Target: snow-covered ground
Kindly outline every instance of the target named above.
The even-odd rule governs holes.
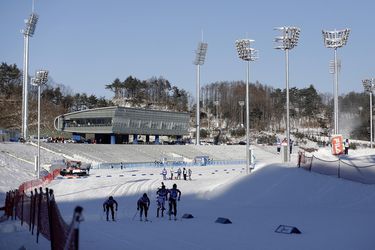
[[[277,155],[275,147],[254,146],[256,158],[256,166],[253,172],[247,176],[242,166],[218,166],[192,167],[193,181],[175,180],[164,181],[168,189],[175,182],[182,193],[181,200],[178,204],[178,221],[170,221],[166,218],[156,218],[156,191],[163,181],[160,174],[162,168],[151,168],[115,170],[111,169],[106,170],[92,169],[88,178],[76,179],[56,179],[48,186],[55,191],[56,199],[66,221],[70,221],[75,206],[79,205],[84,208],[83,214],[85,219],[80,225],[80,249],[255,249],[374,249],[373,225],[375,224],[375,185],[367,185],[305,171],[296,167],[296,154],[293,155],[291,164],[281,164],[281,155]],[[35,236],[31,236],[26,227],[21,227],[19,222],[6,221],[0,224],[0,249],[19,249],[22,245],[27,249],[49,249],[49,242],[42,238],[39,244],[35,244]],[[102,207],[103,200],[111,194],[120,203],[116,222],[105,222]],[[150,218],[152,222],[140,222],[136,211],[136,201],[143,193],[147,193],[151,199]],[[20,180],[33,174],[20,161],[13,158],[7,158],[0,154],[4,166],[14,161],[14,168],[26,174]],[[364,150],[350,151],[351,156],[358,155],[363,164],[374,163],[374,150]],[[303,234],[279,234],[274,231],[280,225],[296,226]],[[3,186],[14,187],[2,180],[9,178],[16,182],[17,175],[11,176],[9,168],[0,171]],[[205,152],[214,156],[221,146],[206,146]],[[229,218],[234,224],[219,224],[214,221],[219,217]],[[180,219],[185,212],[193,215],[194,219]],[[232,150],[239,151],[239,147],[227,147],[228,155]],[[321,150],[315,154],[328,157],[328,153]],[[15,148],[14,144],[6,147]],[[141,151],[137,157],[142,157]]]

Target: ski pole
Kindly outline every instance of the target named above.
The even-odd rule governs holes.
[[[138,210],[137,210],[132,219],[133,221],[138,213]]]

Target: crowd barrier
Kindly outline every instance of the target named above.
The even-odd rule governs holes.
[[[43,186],[51,182],[54,178],[60,174],[60,169],[56,169],[47,175],[42,177],[43,178],[27,181],[21,184],[18,189],[19,192],[26,192],[29,190],[31,190],[37,187]]]
[[[318,173],[332,176],[366,184],[375,184],[375,165],[358,166],[345,160],[339,159],[331,161],[321,159],[315,156],[306,156],[303,152],[299,152],[298,161],[298,167],[302,168],[306,170]]]
[[[163,167],[183,167],[202,166],[225,165],[242,165],[246,163],[245,160],[211,160],[203,164],[200,162],[185,162],[181,161],[171,162],[167,162],[163,163],[158,161],[152,162],[127,163],[103,163],[97,164],[92,167],[94,169],[111,169],[140,168]]]
[[[14,220],[18,218],[21,222],[21,224],[26,223],[32,235],[36,234],[36,242],[38,243],[40,234],[50,241],[51,250],[71,250],[78,249],[78,240],[79,230],[78,226],[81,220],[82,207],[76,207],[73,216],[71,223],[67,224],[63,219],[54,198],[53,190],[46,188],[45,193],[40,186],[39,191],[36,188],[32,191],[30,196],[26,195],[24,191],[14,190],[6,193],[5,208],[5,216]]]
[[[2,218],[15,220],[19,218],[22,226],[24,222],[29,225],[29,230],[33,235],[36,234],[36,241],[39,242],[39,235],[41,234],[50,242],[52,250],[73,250],[78,249],[79,231],[78,227],[81,220],[82,207],[76,207],[73,216],[71,223],[67,224],[63,219],[54,198],[53,190],[46,188],[44,193],[42,186],[43,186],[51,182],[60,173],[60,169],[57,169],[40,179],[28,181],[21,184],[17,190],[12,190],[6,193],[6,196],[4,210],[5,212]],[[29,196],[25,193],[31,191]],[[39,193],[37,188],[37,187],[39,187]]]

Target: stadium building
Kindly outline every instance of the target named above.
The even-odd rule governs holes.
[[[132,144],[138,144],[139,136],[145,136],[146,143],[151,143],[159,144],[159,136],[175,136],[177,141],[181,140],[183,135],[189,134],[189,121],[190,117],[188,113],[184,112],[175,112],[124,107],[112,106],[114,107],[108,107],[85,110],[69,113],[56,117],[54,121],[55,130],[66,132],[71,132],[75,136],[81,136],[85,138],[93,138],[97,143],[116,144],[129,143],[132,136]],[[152,141],[149,139],[155,139]]]

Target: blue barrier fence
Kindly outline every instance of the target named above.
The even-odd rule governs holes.
[[[149,168],[158,167],[162,168],[167,167],[182,167],[203,166],[226,165],[237,165],[246,164],[246,160],[211,160],[203,164],[200,162],[184,162],[180,161],[174,162],[168,162],[164,163],[155,161],[156,162],[149,162],[127,163],[101,163],[93,166],[92,168],[95,169],[114,169],[137,168]]]

